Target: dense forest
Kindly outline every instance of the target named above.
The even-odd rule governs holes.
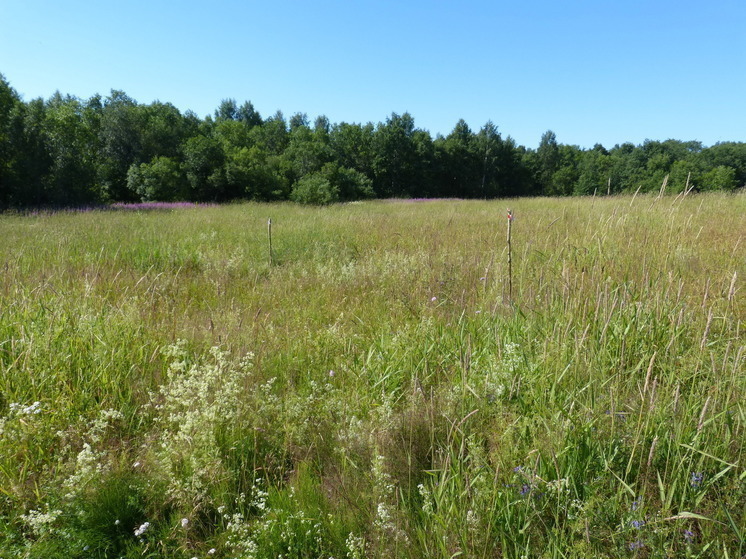
[[[217,202],[241,199],[267,201],[285,199],[320,204],[374,197],[438,197],[487,198],[536,195],[562,196],[660,190],[664,184],[667,193],[694,190],[732,190],[746,185],[746,142],[726,142],[707,147],[696,141],[646,141],[641,145],[626,143],[608,149],[598,143],[591,150],[559,143],[553,131],[544,132],[537,150],[520,146],[490,121],[475,132],[461,119],[446,137],[417,128],[411,114],[392,114],[379,124],[333,123],[321,115],[312,123],[303,112],[286,119],[280,111],[265,119],[248,101],[240,105],[232,98],[222,101],[212,117],[201,118],[189,111],[182,113],[170,103],[140,104],[120,90],[85,100],[57,93],[47,100],[40,98],[25,102],[0,73],[0,208],[91,205],[133,201],[174,201]]]

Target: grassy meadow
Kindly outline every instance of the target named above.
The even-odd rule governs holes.
[[[0,215],[0,558],[46,558],[478,558],[745,557],[746,549],[746,194],[470,201],[376,201],[319,208],[260,204]],[[512,208],[512,298],[509,290],[506,208]],[[272,218],[272,256],[268,248],[268,218]]]

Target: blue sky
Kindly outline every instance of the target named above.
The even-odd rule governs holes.
[[[447,135],[461,117],[476,131],[489,119],[521,145],[536,147],[544,130],[553,129],[559,142],[589,147],[598,142],[610,147],[617,143],[671,138],[702,141],[706,145],[728,140],[746,141],[746,3],[742,0],[620,0],[404,1],[191,1],[136,0],[118,3],[81,1],[0,0],[0,71],[26,101],[59,91],[84,98],[119,88],[142,104],[158,99],[202,116],[213,113],[222,99],[250,100],[264,117],[281,109],[286,116],[303,111],[312,119],[323,113],[333,122],[383,122],[392,112],[412,114],[417,127]]]

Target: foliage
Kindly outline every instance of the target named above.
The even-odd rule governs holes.
[[[333,184],[319,172],[314,174],[305,176],[298,181],[294,186],[290,196],[293,201],[305,204],[316,205],[328,205],[339,201],[339,188]]]
[[[0,75],[0,210],[93,205],[117,202],[185,200],[207,202],[247,199],[261,201],[297,199],[294,190],[310,190],[303,179],[318,183],[311,190],[324,190],[324,203],[371,198],[493,198],[511,196],[605,195],[639,191],[675,194],[714,190],[731,191],[746,185],[746,142],[726,142],[707,147],[696,141],[648,140],[637,146],[627,143],[608,149],[598,143],[590,149],[560,143],[554,131],[544,132],[536,150],[518,145],[489,120],[477,132],[461,119],[447,136],[432,137],[428,131],[417,127],[411,113],[393,113],[380,123],[332,123],[322,114],[313,121],[303,112],[286,119],[281,111],[264,119],[249,101],[222,100],[212,116],[202,118],[158,101],[144,106],[117,89],[104,98],[97,94],[86,101],[57,92],[49,99],[21,100],[5,78]]]
[[[139,165],[133,164],[128,172],[127,181],[128,188],[136,193],[142,201],[167,201],[184,200],[188,198],[186,180],[177,161],[168,157],[158,156],[149,163],[143,163]]]

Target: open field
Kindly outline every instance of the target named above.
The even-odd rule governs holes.
[[[746,195],[738,194],[479,201],[365,202],[318,209],[284,204],[0,216],[0,557],[333,558],[508,557],[746,557]],[[512,208],[512,300],[508,288],[506,207]],[[268,250],[267,218],[272,218],[272,262]]]

